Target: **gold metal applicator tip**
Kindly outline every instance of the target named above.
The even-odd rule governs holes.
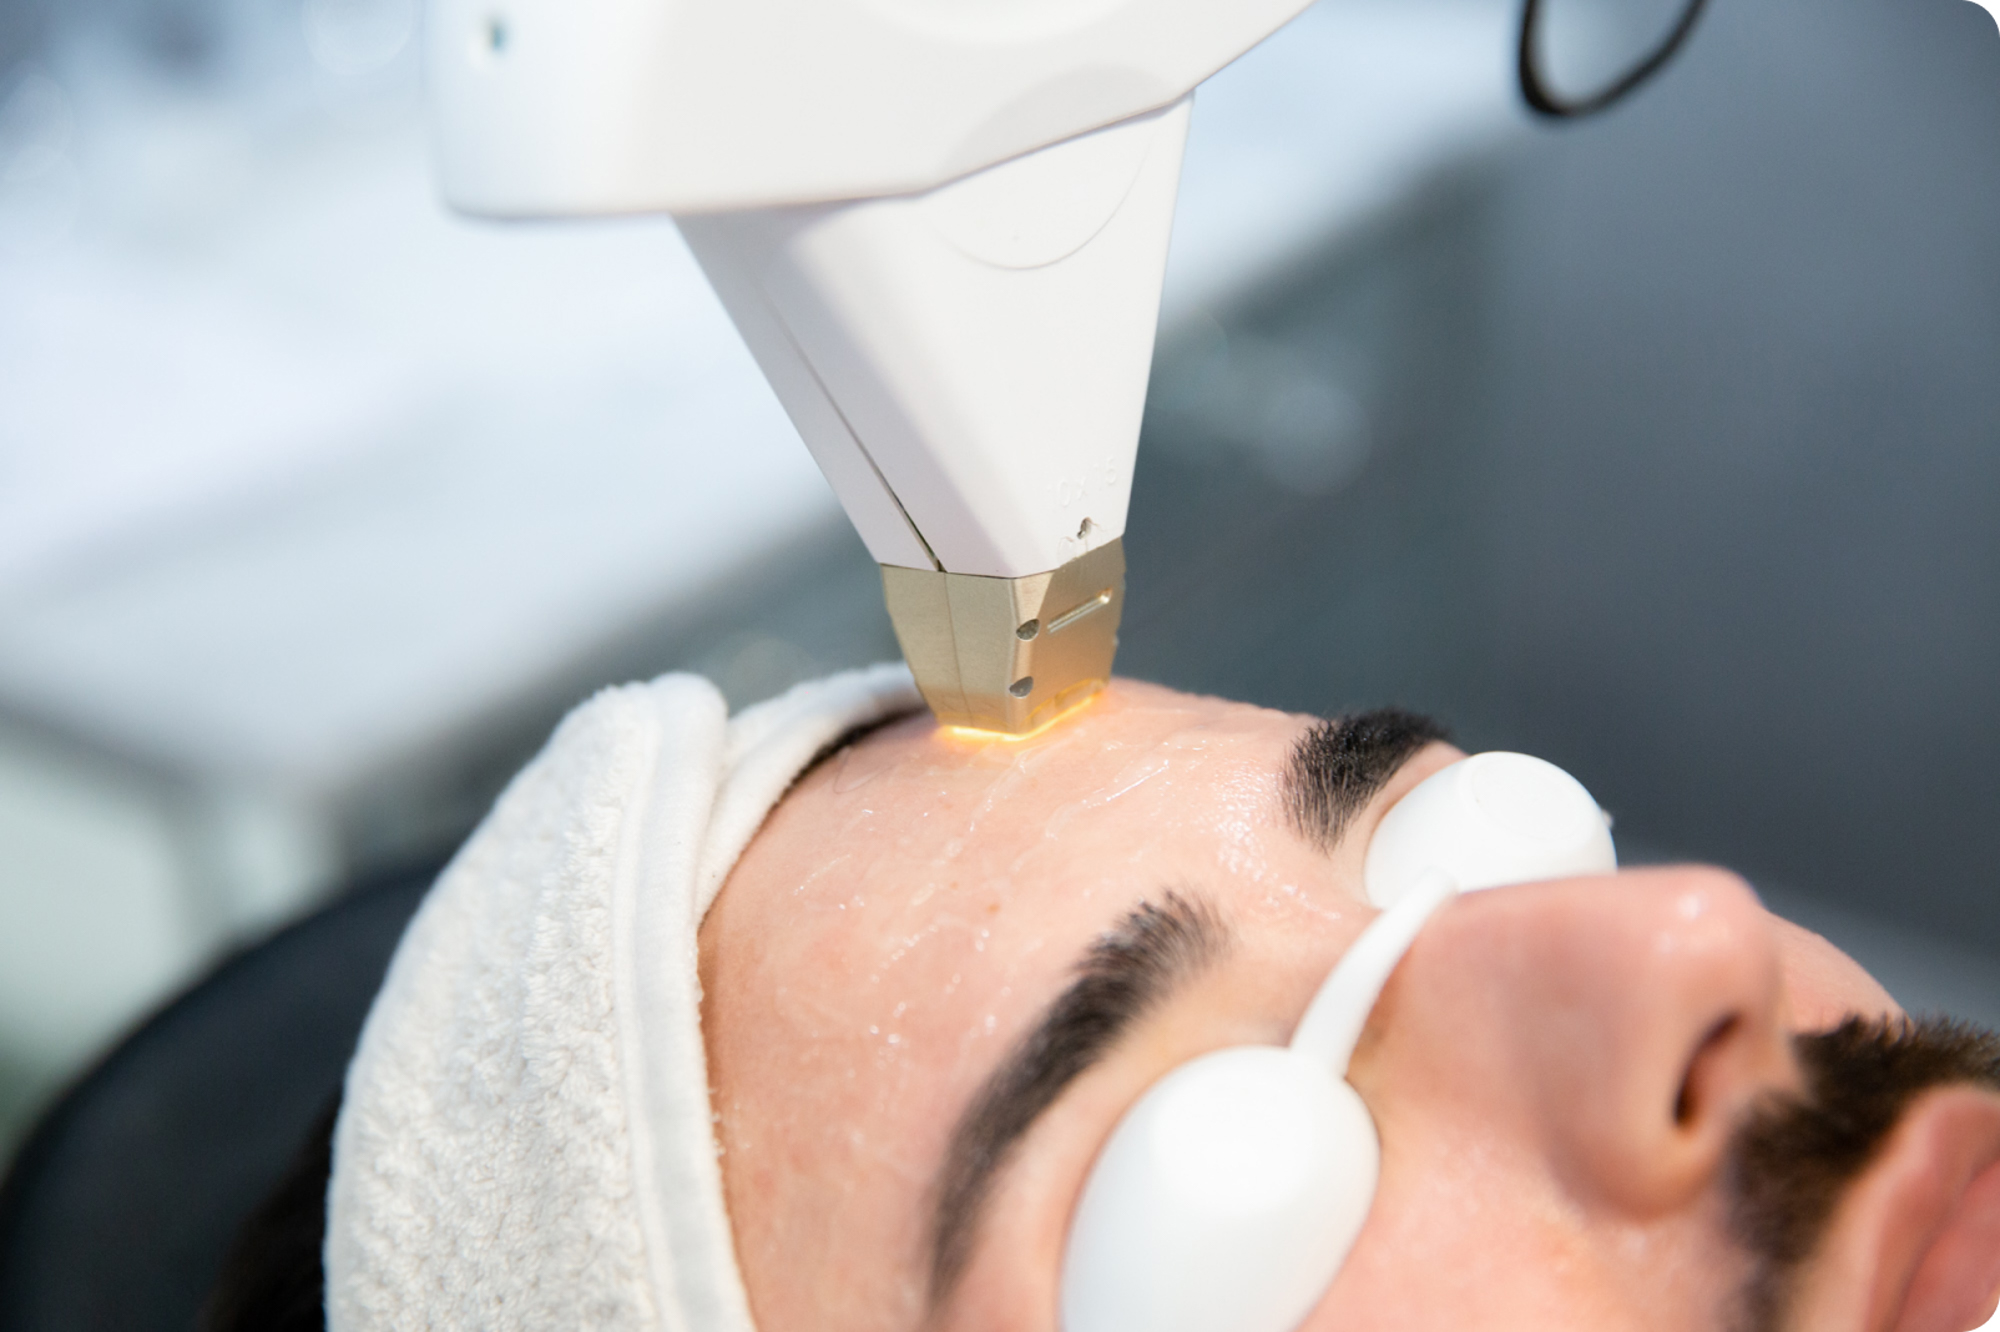
[[[1018,578],[987,577],[882,565],[886,602],[902,651],[929,706],[943,725],[1020,736],[1056,721],[1109,684],[1123,606],[1125,569],[1121,540],[1114,540],[1050,572]]]

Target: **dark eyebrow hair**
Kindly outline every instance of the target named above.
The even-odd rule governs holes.
[[[1212,906],[1197,896],[1168,892],[1158,905],[1141,901],[1116,927],[1093,942],[1071,982],[989,1076],[953,1132],[940,1175],[932,1224],[930,1304],[941,1307],[969,1260],[973,1233],[994,1179],[1028,1129],[1076,1077],[1102,1056],[1132,1024],[1171,992],[1214,962],[1228,948],[1229,931]]]
[[[1332,851],[1352,821],[1412,755],[1430,743],[1449,740],[1447,728],[1427,716],[1397,708],[1383,708],[1317,723],[1296,742],[1282,779],[1286,814],[1295,830],[1322,850]]]

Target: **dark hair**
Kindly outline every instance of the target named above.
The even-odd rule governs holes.
[[[270,1194],[241,1225],[200,1316],[200,1332],[323,1332],[325,1326],[323,1252],[327,1188],[331,1173],[332,1136],[341,1100],[337,1092],[318,1115],[303,1144]]]
[[[1871,1165],[1913,1101],[1926,1091],[1960,1085],[2000,1092],[2000,1034],[1941,1016],[1883,1019],[1856,1016],[1829,1031],[1798,1036],[1793,1040],[1805,1085],[1799,1093],[1769,1097],[1737,1129],[1732,1146],[1732,1228],[1756,1264],[1740,1322],[1755,1330],[1782,1326],[1801,1271],[1825,1235],[1836,1208],[1855,1180]]]

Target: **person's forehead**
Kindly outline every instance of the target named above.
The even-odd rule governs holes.
[[[733,875],[726,895],[770,896],[780,918],[769,922],[814,950],[837,949],[847,965],[843,979],[879,986],[926,955],[970,961],[1039,954],[1071,934],[1078,945],[1115,921],[1138,897],[1174,888],[1211,889],[1234,898],[1261,888],[1279,899],[1299,894],[1301,873],[1325,866],[1285,827],[1280,792],[1285,762],[1310,720],[1245,705],[1124,683],[1067,725],[1023,743],[960,736],[916,718],[876,733],[816,768],[781,805]]]
[[[1353,888],[1285,824],[1281,794],[1285,764],[1310,719],[1123,682],[1081,717],[1021,745],[960,739],[917,719],[882,730],[819,766],[785,799],[739,863],[704,928],[705,1015],[711,1043],[743,1039],[718,1062],[729,1075],[758,1084],[757,1105],[721,1106],[746,1128],[760,1121],[795,1137],[794,1147],[922,1191],[955,1112],[1070,975],[1083,949],[1141,901],[1173,891],[1199,893],[1220,905],[1234,930],[1294,936],[1363,911]]]

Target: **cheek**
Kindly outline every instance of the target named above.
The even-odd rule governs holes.
[[[1398,1332],[1410,1328],[1587,1329],[1597,1332],[1710,1332],[1715,1305],[1704,1288],[1713,1266],[1692,1275],[1680,1255],[1695,1236],[1634,1233],[1582,1212],[1542,1169],[1504,1143],[1406,1125],[1403,1134],[1424,1139],[1414,1144],[1385,1143],[1383,1183],[1362,1234],[1335,1282],[1300,1332]]]
[[[1301,1332],[1334,1332],[1411,1327],[1597,1327],[1605,1324],[1573,1321],[1574,1309],[1562,1309],[1547,1287],[1550,1274],[1575,1271],[1577,1255],[1561,1211],[1540,1196],[1540,1183],[1513,1170],[1486,1144],[1462,1141],[1453,1150],[1435,1150],[1445,1139],[1415,1124],[1403,1126],[1385,1142],[1382,1182],[1363,1231],[1331,1289]],[[1500,1310],[1535,1313],[1528,1321],[1495,1318]]]

